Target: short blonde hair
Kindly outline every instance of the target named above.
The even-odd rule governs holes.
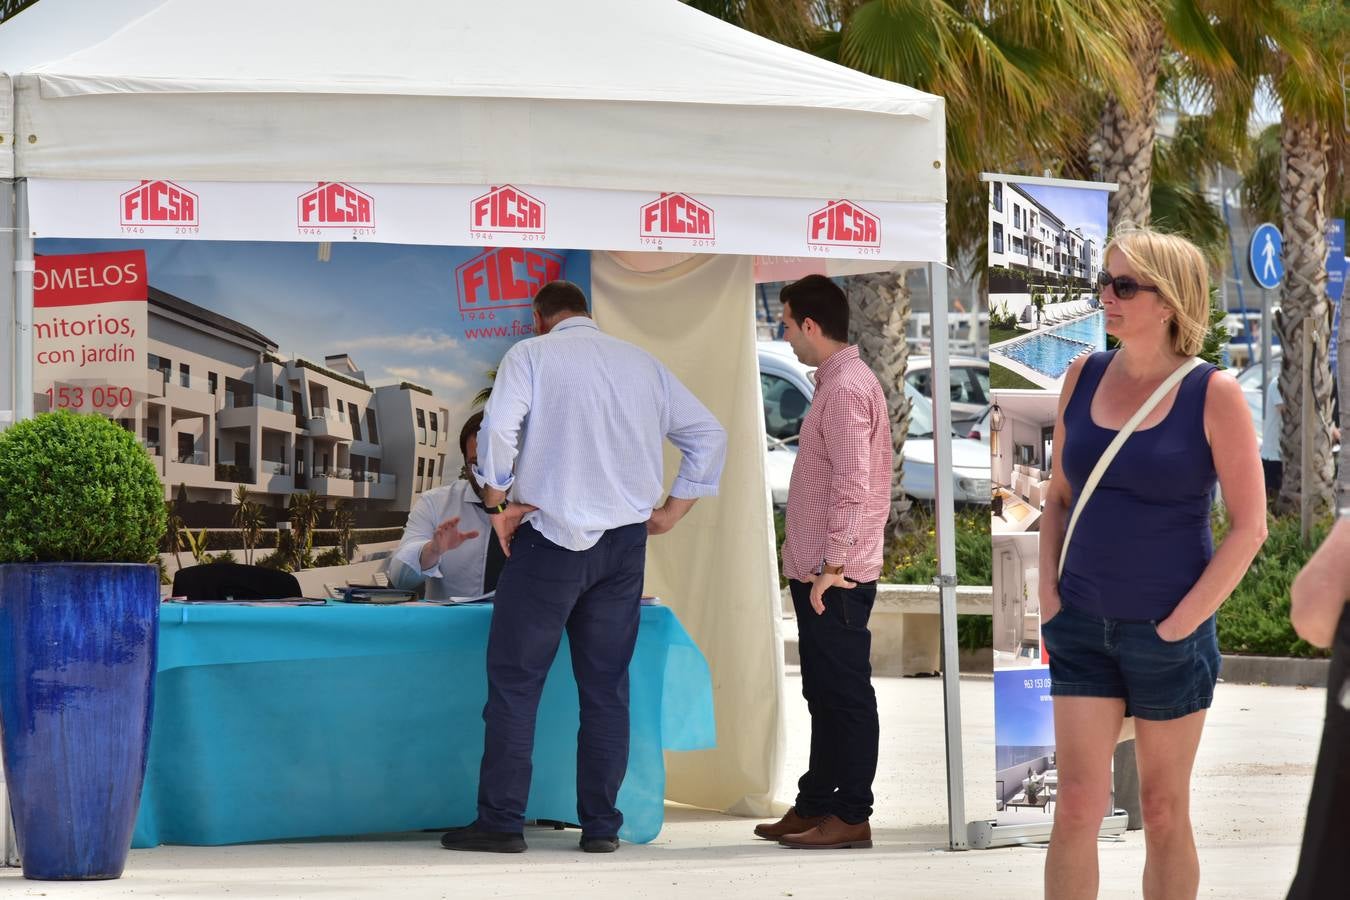
[[[1209,285],[1208,268],[1203,254],[1193,243],[1182,237],[1145,228],[1130,228],[1119,232],[1110,240],[1103,256],[1104,263],[1113,249],[1119,251],[1131,265],[1142,283],[1157,286],[1159,299],[1173,310],[1169,331],[1174,351],[1185,356],[1196,356],[1201,351],[1209,325]]]

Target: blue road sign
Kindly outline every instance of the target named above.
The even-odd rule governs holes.
[[[1328,297],[1334,302],[1339,303],[1343,294],[1347,264],[1345,252],[1345,220],[1341,219],[1329,219],[1327,237],[1328,255],[1326,266],[1328,275],[1327,288]]]
[[[1255,281],[1263,288],[1272,289],[1277,288],[1284,276],[1284,268],[1282,258],[1282,237],[1278,228],[1270,223],[1263,223],[1256,228],[1252,235],[1249,247],[1249,267]]]
[[[1345,255],[1345,221],[1341,219],[1330,219],[1328,225],[1327,233],[1328,257],[1326,264],[1328,274],[1327,287],[1327,294],[1334,307],[1332,332],[1329,348],[1329,360],[1333,373],[1337,371],[1339,331],[1341,315],[1342,299],[1348,260]]]

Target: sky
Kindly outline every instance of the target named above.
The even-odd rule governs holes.
[[[1094,239],[1099,250],[1104,247],[1107,230],[1107,192],[1103,190],[1082,188],[1071,188],[1026,184],[1018,184],[1019,188],[1050,210],[1069,228],[1078,228],[1085,238]]]

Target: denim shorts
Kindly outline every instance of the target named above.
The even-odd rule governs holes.
[[[1042,635],[1049,657],[1052,696],[1075,696],[1117,698],[1125,700],[1125,715],[1150,720],[1167,720],[1179,718],[1210,707],[1221,664],[1214,617],[1210,617],[1188,637],[1174,642],[1164,641],[1156,631],[1157,621],[1135,621],[1099,617],[1066,605],[1042,627]]]

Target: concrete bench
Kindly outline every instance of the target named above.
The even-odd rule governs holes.
[[[887,676],[928,674],[941,671],[939,589],[930,585],[878,584],[878,591],[869,625],[872,636],[872,666],[875,674]],[[956,591],[957,614],[992,615],[992,588],[987,586],[959,586]],[[798,662],[795,626],[785,628],[787,661],[792,664]],[[792,618],[794,613],[790,594],[786,588],[782,592],[785,618]]]

